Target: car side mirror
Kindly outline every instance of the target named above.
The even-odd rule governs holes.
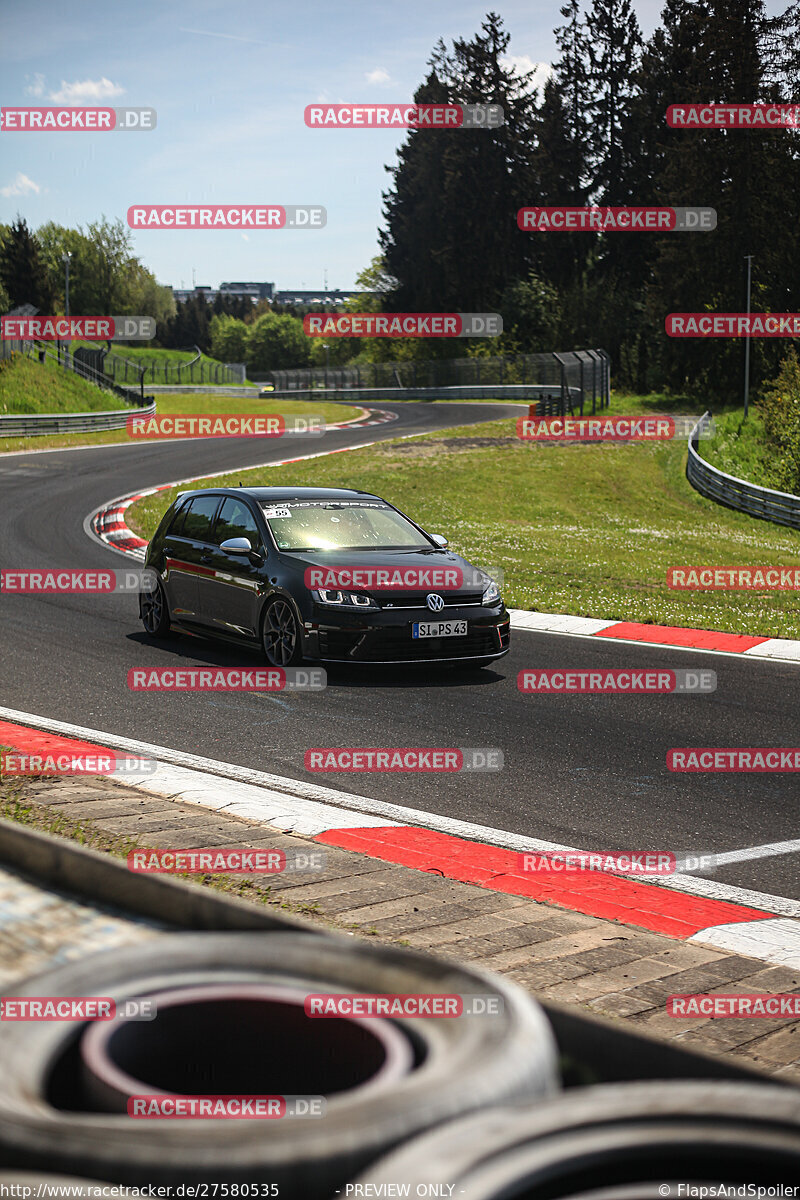
[[[228,553],[238,555],[247,556],[253,564],[257,566],[264,562],[264,555],[259,551],[254,549],[247,538],[233,538],[227,540],[221,544],[220,549]]]
[[[431,539],[437,547],[444,549],[449,545],[449,541],[446,536],[439,534],[430,534]]]

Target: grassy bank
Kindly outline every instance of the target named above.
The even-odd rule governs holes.
[[[713,419],[716,431],[713,439],[700,441],[699,452],[701,457],[726,473],[763,487],[783,490],[776,469],[776,450],[769,442],[764,425],[763,415],[757,409],[751,408],[746,422],[742,408]]]
[[[48,361],[42,364],[24,355],[15,354],[12,358],[0,361],[0,415],[16,415],[56,413],[109,411],[126,407],[124,401],[113,393],[104,391],[87,382],[74,373]]]

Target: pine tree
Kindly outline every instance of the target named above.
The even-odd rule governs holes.
[[[393,186],[384,196],[386,227],[380,237],[387,272],[399,281],[386,304],[394,311],[492,311],[510,282],[527,275],[532,255],[530,235],[517,229],[517,209],[530,202],[533,193],[532,150],[536,108],[531,73],[520,74],[502,64],[510,41],[499,16],[490,12],[472,41],[456,40],[450,54],[440,42],[432,56],[425,85],[414,95],[417,102],[489,103],[502,105],[506,123],[495,129],[444,131],[413,131],[399,153],[399,164],[391,170]],[[454,347],[429,346],[433,353],[452,352]]]
[[[594,0],[586,21],[589,67],[588,71],[589,157],[592,198],[598,203],[608,205],[624,205],[631,199],[630,186],[624,155],[624,130],[634,92],[633,80],[640,56],[642,39],[637,19],[630,0]]]
[[[647,292],[647,312],[653,329],[661,329],[669,311],[743,311],[746,303],[746,255],[753,254],[753,310],[794,311],[797,306],[800,245],[796,222],[798,167],[793,135],[786,131],[708,130],[665,130],[656,191],[658,202],[671,205],[708,205],[717,209],[717,230],[706,234],[677,234],[662,238]],[[659,104],[700,101],[756,103],[781,99],[779,86],[766,82],[766,54],[776,26],[766,15],[762,0],[671,0],[664,12],[666,81]],[[739,340],[669,339],[660,332],[657,345],[663,376],[670,386],[727,398],[739,393],[745,344]],[[782,349],[778,340],[752,339],[751,368],[754,388],[764,376],[774,374]]]
[[[25,220],[18,215],[16,220],[11,226],[0,247],[0,279],[11,306],[16,307],[27,304],[32,305],[45,315],[53,312],[53,296],[46,269],[36,237],[29,229]]]

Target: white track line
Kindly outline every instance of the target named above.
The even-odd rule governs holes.
[[[233,812],[272,824],[276,811],[276,799],[295,831],[313,833],[333,828],[363,825],[407,825],[427,828],[468,840],[522,852],[576,852],[581,848],[558,844],[322,786],[203,757],[93,729],[0,707],[0,718],[119,749],[177,768],[154,776],[120,775],[120,781],[143,790],[182,796],[185,802]],[[640,882],[759,909],[784,917],[800,918],[800,901],[680,873],[667,876],[636,878]],[[246,811],[229,807],[233,804],[246,806]],[[381,820],[363,820],[364,815]]]

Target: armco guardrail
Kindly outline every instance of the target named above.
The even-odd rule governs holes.
[[[723,472],[700,457],[696,449],[701,432],[712,416],[708,410],[694,427],[689,438],[686,476],[694,488],[704,495],[724,505],[756,517],[800,530],[800,496],[761,487]]]
[[[156,403],[154,398],[148,397],[150,404],[143,408],[94,413],[34,414],[8,415],[0,416],[0,437],[26,436],[80,432],[95,432],[124,429],[129,418],[154,416],[156,412]]]

